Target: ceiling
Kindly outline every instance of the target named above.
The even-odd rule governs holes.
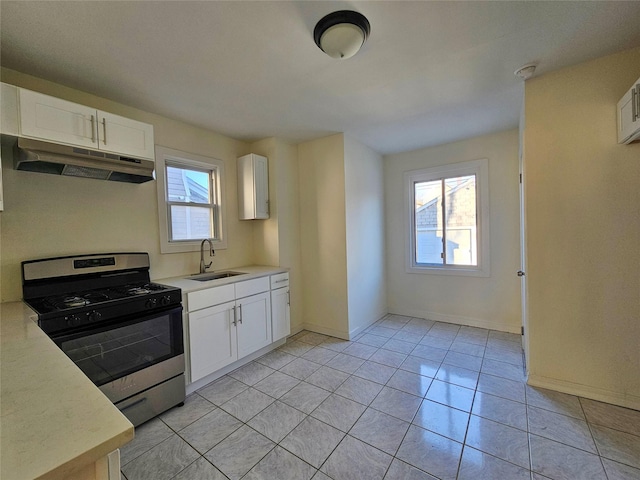
[[[310,1],[160,1],[32,1],[0,1],[1,66],[16,70],[246,141],[275,136],[296,143],[343,131],[382,154],[413,150],[518,126],[523,84],[512,72],[525,63],[538,62],[536,75],[640,45],[640,2],[534,1],[485,2],[481,1],[378,1],[356,2]],[[360,52],[349,60],[334,60],[319,50],[313,40],[313,27],[325,14],[342,9],[358,10],[370,20],[371,36]]]

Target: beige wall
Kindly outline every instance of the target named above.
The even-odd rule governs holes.
[[[251,152],[267,156],[269,165],[270,219],[255,221],[253,242],[254,250],[254,264],[274,265],[289,268],[291,309],[291,330],[293,334],[302,329],[303,314],[302,291],[302,277],[300,259],[299,200],[298,177],[298,148],[274,137],[251,144]]]
[[[384,230],[384,192],[382,156],[354,139],[345,135],[344,140],[345,178],[345,196],[348,291],[348,314],[350,335],[353,336],[386,314],[386,288]]]
[[[151,259],[151,274],[154,279],[198,272],[199,253],[160,254],[156,188],[156,181],[138,185],[96,181],[13,170],[11,159],[3,156],[3,174],[5,209],[0,215],[1,273],[2,301],[21,299],[20,261],[69,254],[121,251],[148,251]],[[213,269],[219,269],[252,263],[253,229],[251,222],[237,221],[236,157],[248,148],[246,144],[212,132],[142,111],[10,70],[2,69],[2,81],[153,124],[156,144],[222,160],[225,164],[226,176],[226,197],[225,207],[229,249],[216,251]]]
[[[303,303],[303,323],[307,329],[348,339],[349,333],[347,292],[345,201],[344,139],[343,134],[337,134],[298,145],[301,255]]]
[[[511,130],[453,143],[384,157],[384,174],[386,207],[387,281],[387,299],[389,312],[455,323],[484,327],[519,333],[521,323],[520,300],[520,286],[516,274],[520,264],[519,253],[518,130]],[[491,277],[474,277],[427,274],[410,274],[405,271],[405,257],[406,253],[404,188],[403,175],[405,171],[466,161],[487,158],[489,162],[490,237]]]
[[[586,396],[640,409],[640,144],[618,145],[616,137],[616,103],[640,75],[640,49],[635,49],[534,78],[525,83],[525,143],[527,232],[530,363],[530,383]]]

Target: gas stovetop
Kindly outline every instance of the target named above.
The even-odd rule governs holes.
[[[45,332],[50,333],[75,329],[106,322],[141,316],[173,307],[179,307],[181,303],[181,289],[154,283],[149,280],[149,262],[147,253],[133,253],[129,254],[104,254],[55,258],[22,262],[24,301],[38,313],[38,323]]]

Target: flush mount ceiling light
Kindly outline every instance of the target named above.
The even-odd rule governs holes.
[[[342,10],[331,13],[322,18],[315,27],[314,32],[314,38],[315,42],[320,49],[332,58],[345,59],[352,57],[358,52],[370,34],[370,25],[368,20],[361,14],[357,12],[348,10]]]
[[[535,63],[529,63],[531,64],[527,64],[520,67],[515,71],[514,70],[514,75],[515,75],[524,80],[526,80],[530,78],[534,73],[537,66]]]

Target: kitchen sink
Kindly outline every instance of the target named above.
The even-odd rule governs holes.
[[[200,281],[202,282],[232,277],[246,274],[241,272],[227,271],[221,272],[215,272],[200,274],[195,274],[190,277],[191,280]]]

